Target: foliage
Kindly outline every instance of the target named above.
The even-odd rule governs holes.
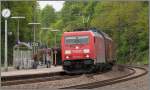
[[[36,1],[21,1],[23,2],[17,1],[3,1],[1,2],[2,8],[0,9],[9,8],[11,11],[11,16],[25,16],[26,18],[22,20],[21,18],[20,23],[20,30],[19,28],[20,36],[19,34],[20,41],[27,42],[31,41],[33,36],[32,37],[31,27],[28,26],[28,23],[31,22],[32,22],[33,18],[33,6],[37,5],[36,4]],[[13,51],[13,46],[15,46],[17,38],[17,20],[9,18],[8,21],[8,32],[12,32],[12,35],[8,35],[8,61],[9,65],[12,64],[13,54],[12,55]],[[5,36],[4,32],[5,28],[4,30],[5,22],[4,24],[4,19],[2,16],[1,25],[1,35],[2,39],[1,42],[2,50],[1,48],[2,54],[2,59],[1,57],[2,61],[2,65],[4,61],[4,34]]]
[[[129,63],[129,64],[141,62],[149,60],[148,59],[148,2],[126,2],[128,1],[120,2],[118,1],[114,2],[100,1],[102,2],[92,1],[92,0],[88,2],[77,1],[73,2],[66,1],[62,10],[60,12],[61,16],[62,17],[57,20],[59,24],[56,28],[62,28],[62,30],[67,31],[71,31],[76,28],[81,27],[95,27],[103,31],[108,34],[114,40],[114,44],[116,53],[116,58],[119,63]],[[88,21],[85,23],[84,19]],[[89,16],[89,20],[87,20],[88,18]]]
[[[48,6],[47,4],[41,12],[41,18],[42,26],[45,27],[50,27],[53,22],[54,24],[55,20],[55,13],[53,7],[49,5]]]
[[[39,28],[44,27],[50,28],[57,29],[61,30],[57,33],[57,46],[60,46],[60,42],[61,34],[65,31],[71,31],[76,28],[85,27],[95,27],[103,31],[109,35],[113,40],[114,41],[115,53],[116,58],[118,63],[148,63],[148,2],[146,1],[142,2],[136,1],[131,2],[125,1],[96,1],[91,0],[87,1],[65,1],[64,5],[61,11],[57,12],[55,12],[52,6],[48,5],[44,8],[45,9],[40,10],[39,5],[34,1],[31,2],[27,1],[19,2],[2,2],[2,8],[7,7],[11,9],[12,11],[12,16],[19,15],[26,16],[26,20],[21,20],[20,27],[20,40],[23,41],[32,41],[33,36],[31,30],[31,26],[30,28],[26,23],[34,21],[41,22],[41,27],[37,27]],[[37,41],[42,42],[40,43],[48,45],[48,47],[53,47],[54,45],[55,38],[53,33],[49,30],[44,30],[38,29],[36,34]],[[13,50],[11,48],[15,44],[17,23],[15,20],[8,20],[12,23],[9,23],[9,27],[13,33],[13,35],[9,36],[9,50]],[[4,43],[4,20],[2,17],[2,25],[1,23],[2,29],[2,46],[3,47]],[[2,48],[2,53],[5,50]],[[10,51],[10,57],[11,55],[12,51],[11,53]]]

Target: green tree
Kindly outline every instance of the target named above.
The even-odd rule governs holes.
[[[9,8],[11,11],[11,16],[25,16],[26,18],[22,20],[20,20],[20,41],[25,42],[31,41],[30,40],[32,36],[31,33],[30,29],[32,28],[28,27],[28,22],[31,22],[33,17],[33,12],[32,14],[33,7],[36,3],[36,1],[21,1],[23,2],[14,1],[16,2],[12,1],[3,1],[1,2],[2,8],[0,9]],[[12,64],[13,54],[13,47],[16,43],[17,35],[17,21],[13,19],[9,18],[8,19],[8,32],[12,32],[12,35],[8,35],[8,61],[9,65]],[[4,19],[2,16],[1,25],[2,34],[1,35],[2,39],[1,44],[2,48],[1,52],[2,50],[2,65],[4,61],[4,34],[5,36],[4,28],[5,24],[4,26]]]
[[[115,42],[117,60],[119,60],[119,62],[130,63],[134,63],[139,61],[145,59],[148,47],[148,33],[147,35],[148,29],[148,5],[144,2],[99,2],[95,8],[95,14],[93,19],[92,20],[91,25],[100,28],[111,36]],[[140,48],[141,50],[142,46],[144,46],[145,50],[146,51],[142,51],[138,49]],[[145,54],[143,58],[142,56],[144,52],[145,52]],[[141,54],[138,53],[140,52]]]
[[[60,13],[61,18],[59,18],[55,24],[55,27],[62,29],[64,30],[62,31],[71,31],[76,28],[83,27],[84,27],[83,19],[88,19],[88,17],[90,17],[87,26],[91,27],[95,27],[105,32],[106,33],[113,39],[116,52],[116,59],[117,59],[119,63],[134,63],[146,61],[147,63],[148,51],[148,2],[137,2],[139,1],[131,2],[126,1],[122,2],[116,1],[111,2],[103,1],[100,2],[96,1],[91,1],[85,2],[79,1],[69,2],[66,1]]]
[[[46,6],[45,6],[41,12],[41,18],[42,26],[45,27],[51,27],[51,26],[55,21],[55,17],[56,19],[55,14],[55,12],[52,6],[48,5]]]

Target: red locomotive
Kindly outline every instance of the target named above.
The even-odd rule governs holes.
[[[110,38],[104,33],[100,31],[98,31],[94,29],[88,29],[90,30],[82,31],[64,32],[61,39],[61,44],[62,52],[61,50],[62,56],[62,60],[63,68],[67,73],[82,72],[91,72],[97,70],[101,70],[101,71],[105,69],[111,69],[113,65],[114,61],[113,56],[112,50],[113,52],[113,42],[111,38]],[[80,30],[82,30],[81,28]]]

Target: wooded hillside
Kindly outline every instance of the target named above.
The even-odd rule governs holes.
[[[88,1],[65,1],[64,5],[61,11],[57,12],[55,12],[54,8],[51,6],[47,5],[44,9],[40,10],[38,3],[35,1],[27,1],[11,2],[13,1],[2,2],[2,9],[7,7],[8,8],[12,11],[12,16],[21,15],[26,17],[26,19],[25,20],[21,20],[20,27],[20,40],[25,42],[32,41],[32,29],[28,24],[29,22],[33,22],[33,20],[41,23],[41,25],[38,29],[36,33],[36,37],[38,42],[41,42],[48,45],[48,47],[52,47],[54,44],[54,36],[52,32],[47,30],[42,30],[39,28],[43,27],[47,27],[61,30],[57,35],[57,44],[59,47],[60,41],[61,33],[65,31],[71,31],[76,28],[87,27],[95,27],[105,32],[106,33],[114,40],[116,52],[116,58],[118,63],[136,63],[147,64],[148,62],[148,49],[149,49],[148,45],[149,41],[148,40],[149,34],[148,27],[149,29],[148,17],[149,19],[148,10],[148,2],[146,1],[111,1],[113,2],[99,1],[90,0]],[[8,36],[9,58],[11,64],[12,51],[12,47],[15,45],[17,24],[15,20],[9,19],[9,31],[13,32],[12,36]],[[4,21],[3,16],[1,21],[2,39],[2,62],[4,59]]]

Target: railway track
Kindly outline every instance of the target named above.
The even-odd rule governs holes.
[[[78,77],[78,75],[74,76],[67,75],[63,72],[58,72],[56,73],[45,73],[39,74],[25,75],[16,76],[2,77],[1,80],[2,81],[1,84],[3,86],[17,85],[22,84],[27,84],[32,83],[43,82],[55,80],[60,80],[65,79]]]
[[[144,75],[148,73],[148,71],[144,68],[138,67],[126,66],[122,66],[125,67],[131,70],[132,72],[129,73],[125,75],[118,77],[105,80],[95,82],[91,83],[84,84],[72,86],[61,88],[59,89],[91,89],[100,87],[108,85],[111,85],[117,83],[126,81],[137,78]]]
[[[64,73],[66,72],[58,72],[56,73],[47,73],[37,74],[27,75],[13,76],[1,77],[1,82],[2,80],[1,85],[4,86],[9,86],[14,85],[27,84],[34,83],[43,82],[55,80],[61,80],[65,79],[76,78],[82,75],[78,74],[80,75],[68,75]],[[102,73],[106,73],[108,71],[104,72],[101,72],[87,75],[90,76],[91,76]]]
[[[24,75],[20,76],[7,77],[3,77],[1,78],[2,82],[1,81],[2,86],[8,86],[12,85],[27,84],[34,83],[43,82],[55,80],[61,80],[65,79],[76,78],[82,75],[67,75],[63,72],[59,72],[57,73],[51,73],[53,74],[49,73],[48,75],[48,73],[36,75],[22,76]],[[109,85],[116,83],[125,81],[133,79],[141,76],[146,74],[147,72],[147,70],[143,68],[138,67],[124,66],[119,70],[122,70],[122,68],[126,68],[130,69],[131,72],[125,75],[118,77],[114,78],[101,81],[99,81],[91,83],[84,84],[72,86],[60,88],[63,89],[67,89],[71,88],[80,89],[90,89],[104,86]],[[98,72],[100,73],[88,74],[87,75],[88,77],[92,76],[97,75],[102,73],[102,72]],[[139,71],[138,73],[136,72]],[[103,74],[104,73],[105,73],[104,71]]]

